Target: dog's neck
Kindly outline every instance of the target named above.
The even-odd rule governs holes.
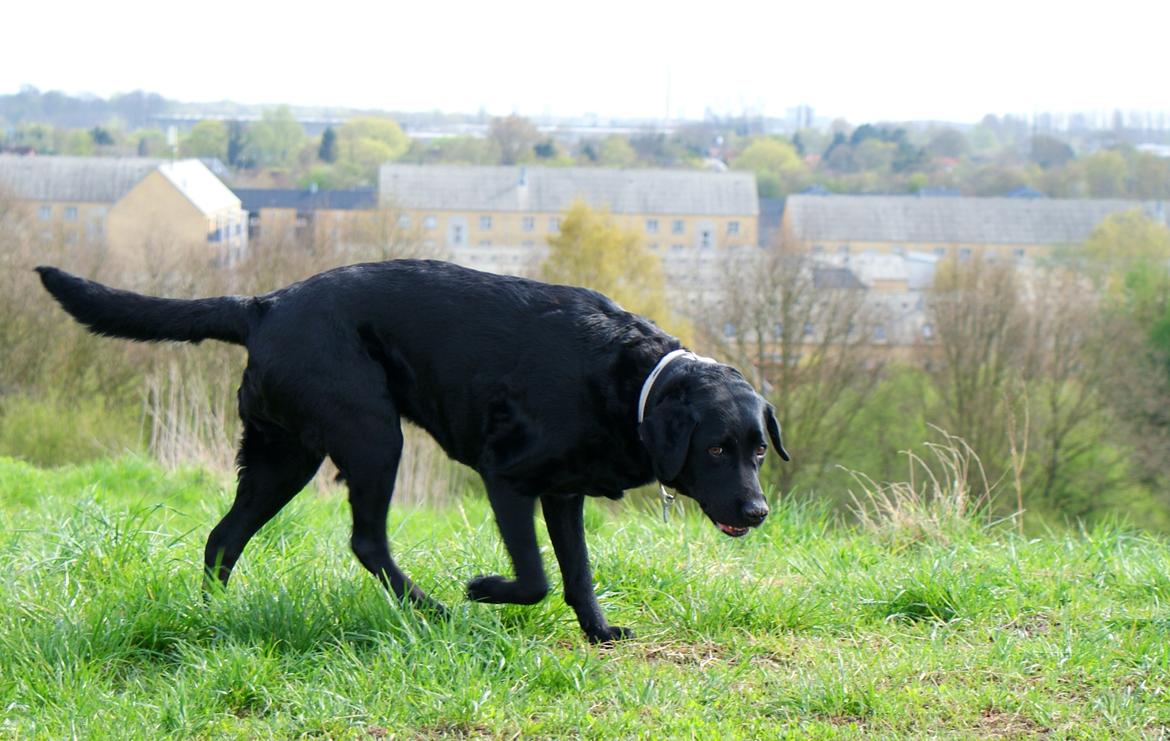
[[[671,363],[681,359],[686,359],[704,363],[717,363],[714,359],[698,355],[685,349],[680,348],[665,354],[658,362],[646,377],[639,395],[636,420],[639,425],[643,422],[647,403],[654,384]]]

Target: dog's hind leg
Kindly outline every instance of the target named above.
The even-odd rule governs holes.
[[[401,600],[407,598],[417,606],[440,616],[446,615],[446,607],[428,596],[405,575],[391,557],[386,534],[387,516],[403,446],[403,439],[397,415],[391,414],[348,421],[345,436],[330,452],[348,486],[353,518],[351,546],[360,563],[376,577]]]
[[[488,495],[501,535],[512,561],[516,579],[495,575],[477,576],[468,583],[467,590],[469,598],[475,601],[491,603],[536,604],[547,595],[548,585],[536,540],[534,523],[535,497],[518,493],[504,482],[485,480]]]
[[[239,474],[236,498],[230,510],[210,533],[205,550],[205,588],[216,582],[226,586],[232,570],[250,538],[285,506],[310,480],[322,462],[323,455],[312,452],[288,435],[261,430],[246,423],[238,456]]]

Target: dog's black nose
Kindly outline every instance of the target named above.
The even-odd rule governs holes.
[[[742,514],[745,520],[752,525],[758,525],[763,522],[769,513],[769,509],[764,501],[746,503],[743,507]]]

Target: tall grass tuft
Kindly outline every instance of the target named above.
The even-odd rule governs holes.
[[[989,512],[996,484],[989,480],[979,456],[964,439],[935,427],[942,440],[925,442],[926,453],[921,455],[912,450],[902,451],[908,462],[908,480],[879,484],[863,472],[848,470],[861,492],[850,491],[854,515],[864,529],[884,534],[902,542],[913,542],[925,540],[947,542],[955,533],[968,530],[972,522]]]

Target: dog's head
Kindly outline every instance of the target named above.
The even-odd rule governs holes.
[[[738,538],[762,523],[768,513],[768,507],[759,483],[759,469],[771,445],[784,461],[788,460],[773,407],[754,390],[738,371],[725,365],[689,362],[681,365],[662,381],[639,429],[639,436],[650,454],[657,479],[698,502],[705,513],[724,533]]]

